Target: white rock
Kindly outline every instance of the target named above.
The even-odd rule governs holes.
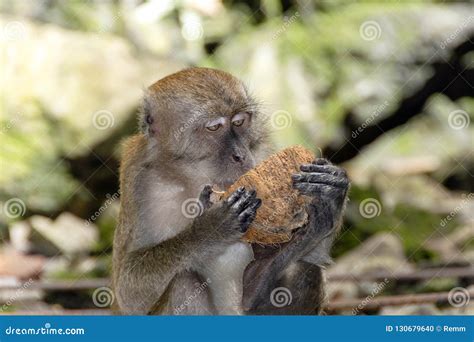
[[[83,220],[69,213],[63,213],[53,222],[51,219],[40,216],[33,216],[30,220],[32,227],[36,234],[38,234],[50,242],[64,254],[70,254],[87,253],[91,251],[94,246],[98,243],[98,232],[97,227],[93,224],[88,224]]]

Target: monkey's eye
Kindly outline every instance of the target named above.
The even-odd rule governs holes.
[[[220,117],[218,118],[213,120],[206,123],[206,127],[205,125],[206,130],[213,132],[217,131],[217,130],[223,126],[226,122],[224,117]]]
[[[242,119],[240,120],[236,120],[232,122],[234,126],[241,126],[244,122],[246,120]]]
[[[236,115],[232,118],[232,123],[233,125],[238,127],[243,125],[247,119],[248,119],[249,115],[248,113],[240,113]]]
[[[219,122],[219,124],[211,125],[212,126],[208,126],[205,128],[209,131],[216,131],[222,126]]]

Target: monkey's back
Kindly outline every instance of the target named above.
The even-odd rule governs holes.
[[[128,242],[131,240],[133,228],[136,223],[137,210],[133,192],[133,183],[126,180],[135,179],[137,175],[142,167],[146,146],[146,139],[143,134],[138,134],[128,138],[123,142],[121,155],[120,170],[120,213],[114,235],[113,248],[113,286],[114,288],[120,272],[120,267],[128,248]]]

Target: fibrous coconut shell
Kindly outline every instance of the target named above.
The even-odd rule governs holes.
[[[310,199],[293,189],[291,175],[300,172],[299,166],[310,163],[315,159],[313,152],[301,146],[293,146],[274,154],[238,179],[224,194],[223,199],[231,195],[238,187],[243,186],[247,189],[255,189],[258,197],[262,200],[262,205],[258,210],[255,218],[242,240],[252,243],[267,245],[288,242],[291,238],[293,230],[303,226],[309,218],[305,209]]]

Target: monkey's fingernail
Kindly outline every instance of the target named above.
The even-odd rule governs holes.
[[[237,190],[239,192],[243,192],[245,190],[244,186],[240,186]]]
[[[304,164],[300,166],[300,170],[303,171],[308,171],[310,169],[310,165]]]
[[[261,206],[262,202],[262,200],[258,198],[257,197],[256,206],[258,208]]]

